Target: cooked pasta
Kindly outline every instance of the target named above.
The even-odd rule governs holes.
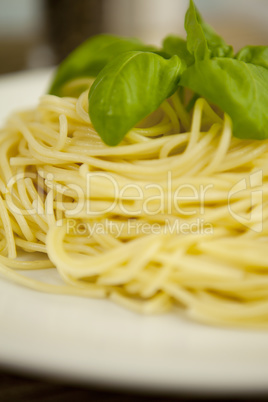
[[[115,148],[105,145],[94,130],[88,115],[88,89],[78,97],[43,95],[36,109],[16,113],[10,116],[0,134],[0,248],[0,273],[11,280],[39,291],[52,292],[92,297],[107,297],[135,311],[145,313],[159,313],[177,307],[192,319],[215,325],[253,326],[268,327],[268,264],[267,260],[268,210],[268,141],[241,140],[233,137],[230,118],[213,110],[204,99],[198,98],[192,113],[188,113],[177,92],[163,103],[159,109],[130,131],[123,141]],[[47,269],[56,269],[63,280],[62,286],[43,283],[24,275],[24,270]],[[40,253],[45,257],[32,260],[25,257],[34,252]],[[72,82],[66,89],[67,94],[82,83]],[[22,251],[26,252],[23,258],[16,258]]]

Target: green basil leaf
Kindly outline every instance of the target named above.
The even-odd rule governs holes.
[[[211,54],[211,57],[233,57],[233,50],[232,46],[227,45],[223,38],[217,34],[211,26],[204,21],[199,11],[196,9],[197,20],[199,23],[204,33],[204,35],[207,41],[207,44]]]
[[[252,64],[261,66],[265,68],[268,68],[268,46],[247,46],[243,48],[236,54],[235,59],[243,61],[247,63],[252,63]]]
[[[268,70],[262,67],[251,64],[247,64],[239,60],[227,58],[218,58],[197,62],[183,73],[180,84],[191,89],[212,103],[218,106],[231,117],[233,124],[233,134],[237,137],[245,139],[263,139],[268,138]]]
[[[199,21],[200,17],[197,13],[196,8],[193,1],[190,0],[190,4],[185,16],[185,29],[187,33],[187,48],[190,53],[194,56],[195,60],[202,60],[210,58],[210,52],[208,48],[207,41],[203,30],[201,25]]]
[[[187,34],[187,46],[189,51],[195,58],[195,60],[202,60],[214,57],[233,57],[233,51],[232,47],[226,44],[222,37],[217,34],[211,26],[204,21],[201,15],[195,6],[193,1],[190,0],[190,5],[185,17],[185,27]]]
[[[102,34],[90,38],[84,42],[71,53],[59,66],[52,82],[49,91],[50,94],[61,96],[61,87],[67,82],[72,79],[81,77],[90,76],[95,77],[103,68],[108,62],[121,53],[134,50],[143,50],[150,51],[154,49],[154,48],[145,45],[139,40],[135,38],[127,38],[106,34]]]
[[[184,61],[187,67],[193,64],[194,62],[194,58],[188,50],[186,40],[175,35],[170,35],[163,39],[163,44],[162,44],[164,52],[165,52],[171,56],[176,55],[183,61]]]
[[[158,108],[165,99],[173,94],[178,87],[178,83],[182,70],[182,63],[176,55],[169,59],[166,59],[156,54],[148,52],[127,52],[117,57],[104,68],[97,77],[93,84],[89,93],[89,115],[93,125],[100,136],[106,144],[114,146],[118,144],[132,127],[149,114]]]

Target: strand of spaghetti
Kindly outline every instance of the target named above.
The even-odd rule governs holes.
[[[0,215],[3,226],[5,231],[6,239],[8,250],[8,255],[10,259],[16,258],[17,255],[16,250],[14,236],[12,228],[10,219],[9,218],[7,210],[3,201],[3,199],[1,195],[0,196]]]
[[[58,141],[54,149],[61,150],[64,148],[68,134],[68,123],[65,114],[61,114],[59,117],[59,126],[60,124],[59,136]]]
[[[13,176],[11,168],[9,164],[9,153],[11,148],[15,147],[18,142],[20,138],[20,136],[16,135],[15,138],[12,136],[4,140],[6,141],[2,143],[0,149],[0,165],[2,176],[5,182],[8,182],[12,177]]]
[[[143,135],[145,138],[150,139],[155,139],[152,137],[157,137],[157,136],[165,134],[172,130],[172,124],[169,119],[167,115],[164,115],[164,116],[160,122],[161,123],[159,123],[152,127],[146,128],[134,128],[128,133],[134,133]]]
[[[0,262],[6,266],[10,268],[12,268],[16,270],[35,270],[44,269],[55,268],[54,264],[48,259],[37,260],[35,259],[31,260],[15,259],[11,259],[4,256],[0,255]]]
[[[190,117],[189,113],[186,110],[180,99],[178,92],[176,92],[171,96],[171,100],[174,106],[174,108],[181,121],[185,131],[189,131],[190,129],[190,123],[191,125]]]
[[[10,194],[6,194],[6,200],[9,212],[12,214],[25,238],[29,241],[31,241],[35,240],[35,238],[34,234],[29,225],[27,221],[21,212],[21,210],[17,207],[14,204]]]
[[[89,284],[84,284],[84,288],[77,288],[72,286],[62,285],[57,285],[45,283],[22,275],[7,267],[0,263],[0,274],[18,284],[27,287],[36,291],[42,291],[40,292],[50,293],[80,296],[98,298],[102,298],[106,296],[105,290],[103,287]]]
[[[210,174],[218,168],[220,171],[220,167],[223,161],[230,146],[230,143],[232,135],[232,124],[231,120],[228,115],[225,114],[224,119],[224,123],[218,147],[216,151],[213,156],[213,158],[209,164],[204,170],[203,168],[202,174]]]
[[[161,237],[156,239],[152,239],[150,243],[146,242],[140,249],[140,253],[133,257],[128,265],[128,269],[123,268],[115,269],[110,270],[105,273],[98,279],[97,283],[107,285],[120,285],[130,281],[136,276],[138,272],[142,271],[147,265],[153,257],[153,256],[158,250],[161,245]]]
[[[77,114],[81,117],[83,121],[89,124],[91,123],[90,120],[88,112],[88,91],[83,91],[85,92],[82,92],[77,101],[76,106],[76,110]]]
[[[178,117],[173,108],[168,101],[164,101],[161,106],[161,107],[165,113],[166,113],[170,120],[172,124],[172,128],[178,133],[180,132],[180,125]]]
[[[169,311],[171,306],[170,298],[166,293],[161,293],[150,299],[148,301],[134,300],[130,298],[118,291],[113,291],[110,296],[110,299],[116,303],[135,312],[146,314],[161,313]]]

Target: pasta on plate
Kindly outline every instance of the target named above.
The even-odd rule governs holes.
[[[42,96],[36,109],[14,113],[7,121],[0,134],[0,192],[0,249],[0,274],[36,290],[93,297],[107,297],[135,311],[146,313],[162,313],[177,305],[192,319],[216,325],[256,326],[268,327],[268,266],[267,262],[268,208],[268,141],[244,140],[233,137],[231,119],[213,108],[202,97],[197,100],[192,112],[188,112],[176,92],[153,113],[130,131],[117,147],[110,147],[104,144],[93,127],[88,114],[88,89],[94,80],[74,80],[67,84],[67,93],[83,84],[88,88],[77,97],[46,95]],[[43,283],[23,275],[20,270],[51,269],[56,269],[64,282],[61,286]],[[33,252],[43,253],[44,258],[16,259],[22,249],[28,255]]]

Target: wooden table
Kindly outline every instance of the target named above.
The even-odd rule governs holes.
[[[2,369],[0,372],[0,402],[31,402],[35,401],[42,402],[70,402],[77,401],[81,402],[85,401],[102,402],[133,402],[138,400],[140,402],[168,402],[177,401],[181,402],[190,401],[208,401],[212,400],[223,401],[227,401],[234,400],[238,402],[250,401],[259,402],[268,400],[268,395],[261,394],[257,395],[249,395],[251,394],[233,396],[213,395],[180,394],[176,395],[146,393],[139,393],[138,390],[130,391],[96,387],[93,385],[83,386],[76,384],[71,384],[63,381],[59,381],[52,378],[38,378],[34,376],[28,376],[19,374],[9,370]]]

